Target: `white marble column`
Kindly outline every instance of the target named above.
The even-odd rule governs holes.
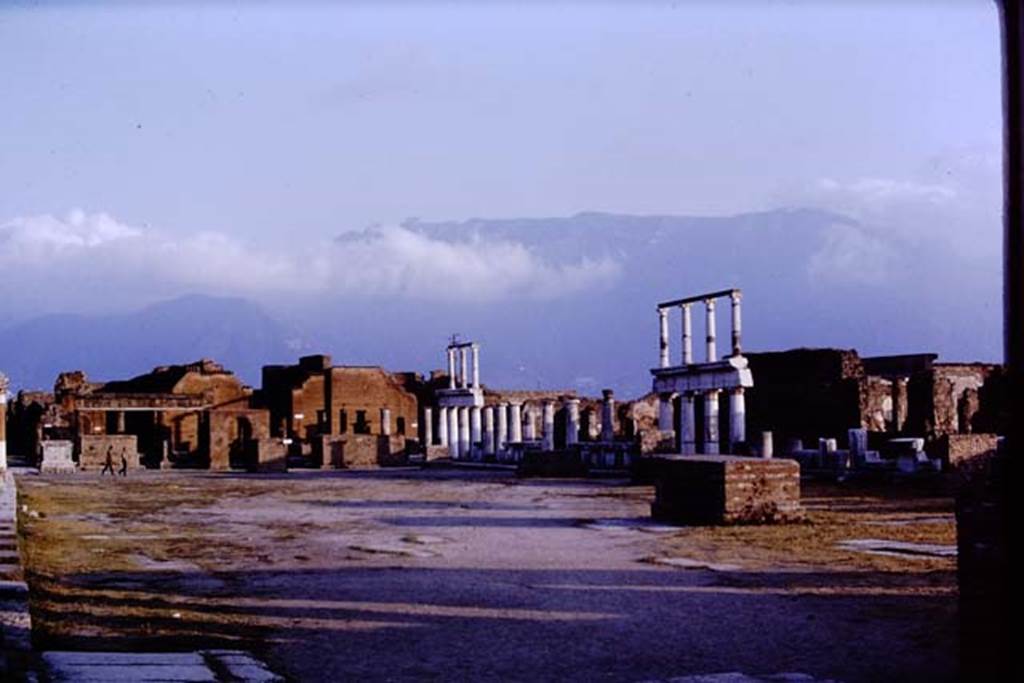
[[[693,363],[692,328],[692,320],[690,304],[681,304],[682,322],[682,352],[681,361],[684,366],[689,365]]]
[[[660,354],[659,361],[659,367],[664,368],[669,367],[670,363],[669,358],[669,339],[668,310],[663,308],[658,308],[657,311],[659,318],[659,350]]]
[[[711,390],[704,394],[705,407],[704,410],[704,453],[711,455],[719,454],[720,450],[719,441],[719,390]]]
[[[717,354],[716,339],[715,299],[705,299],[706,327],[706,362],[710,363],[718,360]]]
[[[448,358],[448,367],[449,389],[456,389],[456,362],[455,358],[456,350],[453,348],[448,348],[447,352]]]
[[[6,471],[7,467],[6,425],[7,395],[6,390],[6,386],[0,386],[0,472]],[[5,384],[5,379],[3,375],[0,375],[0,384]]]
[[[386,436],[391,436],[391,411],[387,408],[380,408],[380,434]]]
[[[691,392],[686,392],[681,396],[680,403],[680,437],[681,453],[684,455],[692,455],[696,453],[695,394]]]
[[[524,431],[524,439],[527,441],[532,441],[536,440],[536,431],[535,416],[533,408],[527,404],[523,409],[524,423],[523,429]]]
[[[458,417],[459,409],[456,407],[450,407],[448,410],[449,421],[448,419],[449,429],[449,457],[454,460],[458,459],[459,449],[459,421]]]
[[[729,435],[730,453],[736,454],[738,444],[746,441],[745,395],[743,387],[738,387],[731,390],[729,394],[729,413],[730,417],[729,428]]]
[[[468,388],[469,379],[468,370],[468,347],[459,347],[460,367],[460,387],[464,389]]]
[[[423,445],[426,447],[433,445],[433,436],[432,409],[429,407],[423,407]]]
[[[542,450],[547,451],[554,451],[554,421],[555,405],[553,401],[549,400],[545,400],[543,404],[543,416],[542,420],[543,428],[543,439]]]
[[[660,393],[659,398],[658,429],[662,432],[674,431],[674,425],[673,394],[669,393]]]
[[[514,443],[521,443],[523,439],[522,432],[522,416],[521,412],[522,406],[522,402],[510,402],[509,406],[508,427],[509,435],[508,433],[509,442]]]
[[[601,441],[606,442],[610,442],[614,441],[614,415],[615,407],[614,392],[608,388],[603,391],[602,417],[601,434]]]
[[[502,402],[497,405],[496,411],[497,425],[496,448],[499,455],[505,452],[508,439],[508,427],[507,423],[508,411],[508,403]]]
[[[480,388],[479,349],[478,344],[474,343],[471,348],[472,356],[472,384],[473,388]]]
[[[732,328],[731,332],[732,350],[732,355],[737,356],[741,354],[741,294],[739,290],[734,290],[730,296],[731,300]]]
[[[470,410],[470,452],[476,454],[482,440],[481,408],[478,406],[472,406]]]
[[[570,446],[579,442],[580,422],[580,413],[579,408],[580,404],[580,400],[575,398],[570,398],[565,401],[566,427],[566,445]]]
[[[492,457],[495,453],[495,431],[494,406],[486,406],[483,410],[483,427],[484,433],[483,438],[484,450],[484,454]]]
[[[448,409],[445,407],[438,407],[438,445],[443,446],[448,446]]]
[[[470,411],[468,407],[460,407],[458,410],[459,432],[459,442],[458,447],[460,459],[468,459],[470,452]]]
[[[774,451],[773,444],[773,433],[770,431],[763,431],[761,434],[761,439],[760,458],[769,459],[773,458]]]

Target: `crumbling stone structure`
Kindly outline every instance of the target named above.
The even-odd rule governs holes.
[[[258,440],[268,438],[268,413],[256,405],[254,392],[231,373],[213,361],[205,359],[189,364],[157,367],[151,372],[131,379],[102,383],[90,382],[83,371],[71,371],[58,376],[53,393],[20,392],[14,421],[20,449],[38,462],[43,455],[43,443],[47,440],[66,440],[72,443],[79,466],[85,469],[102,466],[108,449],[113,449],[118,460],[123,451],[131,467],[207,467],[214,469],[245,467]]]
[[[657,307],[660,330],[660,367],[651,370],[653,377],[653,390],[659,397],[659,427],[663,433],[678,433],[676,452],[684,454],[704,453],[717,455],[721,448],[720,425],[720,397],[723,392],[728,396],[728,437],[725,444],[730,453],[746,447],[746,390],[753,386],[753,375],[741,350],[741,292],[736,288],[660,303]],[[716,301],[727,297],[731,303],[731,354],[722,359],[718,357],[716,327]],[[691,305],[703,301],[705,311],[706,351],[704,363],[695,363],[693,355]],[[682,323],[681,355],[677,364],[672,365],[669,350],[669,311],[675,308],[680,308]],[[699,402],[702,414],[698,414],[696,406]]]
[[[284,440],[292,456],[303,456],[311,462],[325,468],[374,466],[406,463],[410,453],[419,449],[419,416],[420,396],[428,392],[421,377],[413,373],[391,373],[379,367],[364,366],[334,366],[328,355],[313,355],[300,358],[299,364],[287,366],[273,365],[263,367],[261,398],[269,410],[270,436]]]

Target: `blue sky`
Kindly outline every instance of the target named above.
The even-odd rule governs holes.
[[[494,299],[521,293],[493,286],[487,275],[513,253],[516,278],[587,283],[608,273],[609,263],[547,262],[543,255],[480,239],[452,247],[394,232],[345,267],[331,240],[340,233],[398,224],[410,217],[432,220],[570,215],[583,211],[641,214],[726,215],[791,206],[824,207],[864,222],[863,233],[838,237],[819,267],[831,269],[853,260],[884,271],[884,244],[940,243],[973,273],[999,269],[1000,157],[999,44],[994,2],[741,3],[196,3],[5,3],[0,12],[0,265],[7,277],[0,289],[9,318],[67,309],[88,312],[124,308],[191,291],[243,295],[281,311],[295,295],[358,292],[363,267],[383,293],[390,291],[373,265],[388,258],[437,259],[449,266],[421,278],[441,296],[452,286]],[[992,329],[978,348],[962,348],[963,355],[989,353],[999,332]]]

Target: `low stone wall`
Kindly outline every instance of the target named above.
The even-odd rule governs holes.
[[[93,470],[101,470],[105,465],[108,448],[111,452],[115,471],[121,467],[121,460],[122,454],[127,461],[129,470],[140,468],[140,456],[138,452],[136,435],[117,434],[115,435],[84,435],[80,437],[80,445],[79,468],[84,471]]]
[[[672,523],[701,525],[782,523],[802,519],[800,504],[800,467],[796,461],[785,459],[759,459],[746,457],[701,455],[654,459],[650,464],[656,471],[655,500],[652,506],[652,516],[656,519]]]
[[[576,450],[540,451],[531,450],[523,453],[517,468],[517,475],[522,476],[553,477],[570,477],[587,476],[587,467]]]
[[[354,434],[341,437],[333,447],[340,451],[340,465],[345,468],[371,468],[387,466],[398,466],[408,464],[408,459],[405,448],[405,437],[398,435],[387,436],[383,435],[373,435]]]
[[[927,450],[930,457],[942,459],[943,469],[962,467],[971,460],[980,456],[990,456],[997,450],[998,437],[994,434],[972,433],[970,434],[947,434],[940,437],[928,445]]]
[[[251,447],[255,449],[255,457],[249,459],[249,471],[260,472],[287,472],[287,448],[280,439],[262,438],[254,442]]]

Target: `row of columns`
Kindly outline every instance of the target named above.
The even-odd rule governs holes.
[[[681,453],[685,455],[697,454],[697,434],[695,414],[695,400],[704,400],[703,441],[705,454],[718,454],[720,438],[719,423],[719,395],[721,390],[710,390],[703,392],[684,392],[680,397],[680,414],[679,418]],[[741,386],[729,390],[729,450],[734,452],[738,444],[746,441],[746,423],[745,392]],[[672,431],[674,424],[674,404],[675,394],[659,394],[659,430],[664,431]]]
[[[503,402],[492,406],[438,407],[438,421],[437,445],[446,446],[450,457],[456,459],[469,457],[473,447],[479,443],[485,456],[506,451],[508,445],[537,440],[536,419],[533,409],[523,407],[522,402]],[[555,447],[555,425],[556,401],[543,401],[541,409],[541,440],[543,450],[552,451]],[[562,401],[565,408],[566,445],[570,446],[579,442],[580,420],[580,399],[569,398]],[[614,413],[614,398],[610,391],[606,391],[602,414],[601,440],[612,441],[614,437],[612,417]],[[434,444],[432,408],[426,407],[424,411],[424,440],[427,445]]]
[[[449,389],[459,389],[480,388],[479,353],[479,344],[474,343],[455,346],[449,346],[447,350]],[[470,380],[470,356],[472,374]]]
[[[705,299],[706,358],[705,362],[712,363],[718,361],[716,321],[716,302],[714,298]],[[691,302],[679,304],[682,315],[682,346],[681,365],[693,365]],[[658,307],[659,325],[659,367],[666,368],[671,366],[669,343],[669,307]],[[732,330],[731,335],[732,355],[737,356],[741,354],[741,293],[736,289],[729,295],[731,300],[731,316]]]

